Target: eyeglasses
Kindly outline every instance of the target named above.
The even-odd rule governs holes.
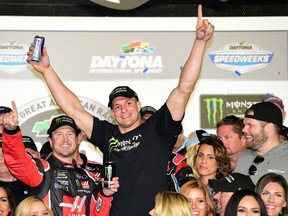
[[[263,162],[264,161],[264,157],[262,156],[256,156],[253,161],[254,164],[251,165],[248,172],[250,176],[251,175],[255,175],[257,173],[257,169],[256,165],[257,165]]]

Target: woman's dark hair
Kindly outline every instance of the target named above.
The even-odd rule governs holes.
[[[221,179],[227,176],[231,171],[230,163],[230,159],[228,156],[227,151],[222,141],[215,136],[215,138],[205,138],[200,141],[198,150],[197,151],[196,158],[199,151],[201,145],[205,144],[213,147],[213,150],[215,155],[215,159],[217,162],[219,168],[216,174],[216,178]]]
[[[226,207],[224,216],[236,216],[237,214],[239,204],[242,199],[246,196],[251,196],[255,198],[259,205],[260,206],[261,216],[268,216],[266,208],[262,199],[261,199],[260,195],[253,191],[248,189],[244,189],[246,190],[240,190],[236,192],[233,194],[228,202]]]
[[[5,185],[5,183],[4,182],[0,180],[0,188],[3,188],[4,189],[6,193],[8,198],[9,204],[11,210],[8,215],[10,216],[14,216],[16,207],[16,203],[15,202],[11,191],[9,187]]]
[[[273,173],[268,173],[264,175],[257,181],[255,188],[256,193],[257,193],[261,196],[262,193],[264,188],[267,184],[271,182],[279,184],[284,190],[285,194],[285,200],[288,205],[288,187],[287,182],[283,176],[279,174]],[[286,215],[288,212],[288,208],[287,204],[285,208],[284,206],[282,209],[282,215]]]

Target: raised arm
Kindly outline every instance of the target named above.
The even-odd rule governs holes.
[[[77,96],[65,86],[65,85],[60,79],[50,64],[49,57],[46,48],[44,48],[41,60],[40,62],[36,62],[31,60],[31,56],[34,49],[33,43],[29,49],[27,53],[28,57],[27,62],[31,64],[35,70],[42,74],[49,89],[51,93],[57,104],[64,113],[74,119],[75,122],[80,129],[90,138],[92,130],[93,124],[93,116],[84,109],[79,100]]]
[[[203,58],[206,45],[208,41],[212,36],[214,31],[214,26],[209,23],[207,19],[203,20],[202,17],[202,7],[200,4],[198,7],[198,17],[196,31],[196,38],[193,45],[191,52],[184,66],[180,76],[179,82],[177,86],[171,93],[167,101],[167,105],[171,113],[174,120],[182,120],[185,110],[187,104],[196,84],[200,74]]]
[[[18,126],[18,114],[15,102],[12,102],[12,111],[3,115],[2,122],[5,128],[2,134],[2,149],[4,157],[5,163],[9,169],[12,175],[29,186],[34,187],[38,186],[43,180],[43,175],[39,171],[37,166],[34,160],[26,153],[23,141],[22,140],[22,136],[20,128]],[[33,178],[30,177],[33,176]]]

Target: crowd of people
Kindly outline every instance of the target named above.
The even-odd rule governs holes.
[[[168,98],[160,109],[156,109],[151,106],[142,107],[136,92],[128,86],[118,86],[110,93],[108,106],[112,111],[117,124],[100,120],[85,110],[77,97],[60,79],[52,67],[45,47],[39,62],[32,61],[31,56],[34,46],[30,46],[27,60],[43,77],[56,103],[65,114],[53,118],[47,132],[47,141],[39,151],[32,138],[22,133],[18,120],[17,104],[13,101],[11,107],[0,107],[0,211],[2,216],[50,215],[65,216],[75,215],[124,216],[173,216],[177,215],[186,216],[218,216],[267,215],[272,216],[287,215],[288,189],[287,183],[288,173],[287,161],[288,157],[287,129],[283,124],[286,114],[282,100],[274,95],[269,95],[260,102],[251,106],[242,118],[231,115],[226,116],[217,123],[216,134],[211,134],[200,128],[185,137],[182,125],[185,109],[199,77],[206,45],[214,33],[214,26],[206,19],[202,20],[202,6],[199,4],[195,40],[190,54],[182,70],[178,84],[171,92]],[[83,139],[84,133],[90,142],[99,148],[103,154],[103,164],[96,163],[88,160],[85,154],[79,152],[79,146]],[[116,166],[108,185],[104,179],[107,171],[102,165],[112,160]]]

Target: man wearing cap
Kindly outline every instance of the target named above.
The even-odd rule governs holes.
[[[270,102],[261,102],[251,106],[245,113],[244,122],[245,127],[242,128],[247,140],[247,146],[248,150],[245,151],[238,157],[235,168],[235,172],[239,172],[250,176],[255,185],[261,176],[267,173],[272,172],[280,174],[288,181],[288,168],[287,164],[288,158],[288,142],[279,140],[279,135],[282,125],[282,114],[280,109],[274,104]]]
[[[177,133],[180,129],[186,106],[193,91],[200,74],[203,57],[206,45],[208,41],[212,36],[214,31],[214,26],[207,21],[202,19],[202,6],[199,4],[196,37],[191,52],[185,64],[181,73],[178,85],[172,91],[164,105],[151,117],[143,124],[140,113],[141,105],[137,94],[128,86],[118,86],[110,93],[108,105],[111,109],[117,125],[113,125],[106,121],[101,121],[97,118],[93,116],[83,108],[79,99],[63,84],[50,64],[49,58],[45,48],[40,62],[32,62],[31,55],[34,48],[32,44],[27,52],[28,57],[27,61],[34,67],[34,69],[42,74],[56,102],[66,115],[71,116],[84,133],[90,138],[90,142],[96,145],[103,153],[104,160],[113,160],[116,165],[116,174],[119,178],[121,186],[113,198],[113,204],[110,212],[110,216],[146,216],[150,210],[154,207],[154,199],[157,193],[168,189],[166,173],[166,169],[172,150]]]
[[[140,112],[141,118],[143,121],[144,122],[154,114],[158,111],[153,107],[151,106],[145,106],[141,108]]]
[[[3,116],[2,121],[4,126],[3,135],[3,140],[2,144],[5,162],[14,176],[31,187],[31,194],[36,195],[45,201],[55,214],[53,215],[61,215],[65,216],[76,215],[100,215],[105,216],[109,214],[112,198],[111,196],[118,190],[119,186],[118,177],[113,178],[110,184],[112,188],[102,188],[101,181],[95,181],[93,174],[84,169],[78,167],[74,159],[74,153],[82,139],[82,133],[75,123],[73,119],[67,116],[59,116],[53,119],[47,132],[49,136],[48,139],[52,148],[52,155],[46,160],[39,159],[30,157],[25,151],[25,147],[22,138],[21,131],[18,125],[18,116],[16,104],[12,101],[13,112],[8,113]]]
[[[212,179],[209,180],[209,186],[213,189],[214,195],[213,199],[214,198],[216,205],[216,211],[217,215],[224,216],[225,210],[228,202],[232,195],[236,192],[240,190],[249,189],[254,192],[255,186],[250,177],[246,175],[239,173],[233,173],[220,180]]]
[[[244,127],[243,119],[240,118],[233,115],[229,115],[217,122],[216,131],[217,135],[219,138],[223,143],[227,150],[227,153],[230,159],[230,165],[232,170],[235,170],[234,169],[238,156],[247,149],[246,144],[246,137],[243,132],[242,130]]]

